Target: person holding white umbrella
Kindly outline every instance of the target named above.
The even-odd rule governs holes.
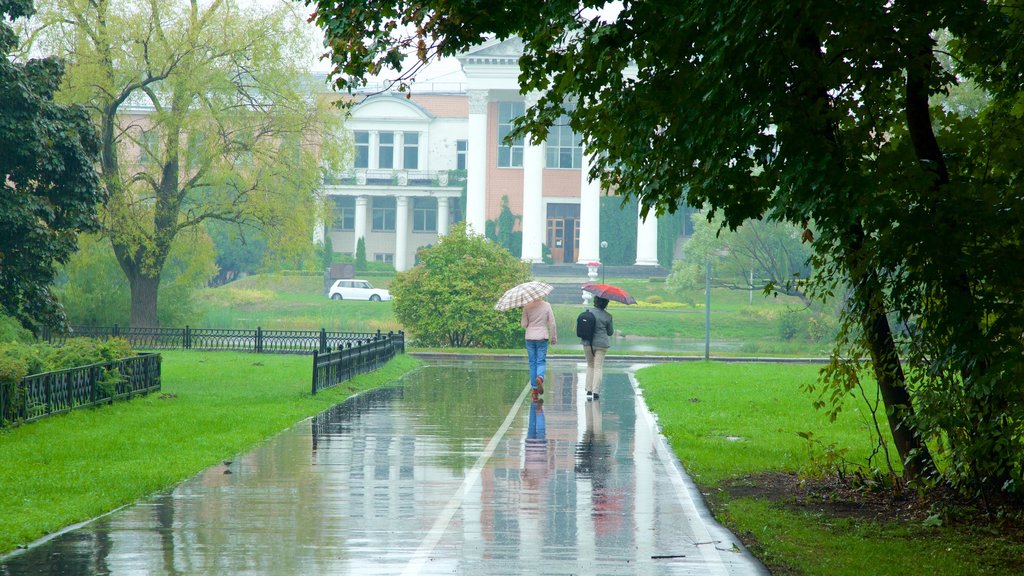
[[[521,324],[525,331],[525,339],[530,371],[530,383],[532,387],[533,400],[537,400],[543,393],[543,384],[546,373],[546,360],[548,345],[557,345],[557,327],[554,314],[550,304],[544,298],[553,290],[553,286],[542,282],[530,281],[516,286],[506,291],[495,306],[496,310],[509,310],[519,306],[523,307]]]

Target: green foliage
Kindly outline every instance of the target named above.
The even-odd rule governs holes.
[[[19,385],[24,377],[35,374],[84,366],[130,357],[135,354],[127,340],[116,338],[105,340],[98,340],[87,338],[71,338],[62,347],[54,347],[44,343],[0,343],[0,392],[11,404],[16,405],[22,401],[23,391]],[[107,370],[99,385],[109,394],[113,393],[116,385],[121,379],[119,372],[115,370]]]
[[[734,230],[729,229],[720,214],[709,219],[705,213],[693,213],[693,233],[683,247],[684,258],[675,264],[669,279],[670,284],[681,290],[705,286],[706,262],[712,261],[712,286],[741,290],[755,290],[759,292],[767,286],[783,294],[805,298],[804,287],[811,273],[808,263],[812,254],[811,245],[801,242],[801,230],[795,226],[759,220],[748,220]]]
[[[368,270],[368,265],[366,253],[366,247],[365,238],[360,237],[357,242],[355,257],[355,268],[356,272],[362,272]]]
[[[601,238],[609,244],[606,248],[601,249],[601,260],[606,265],[631,265],[635,262],[637,233],[637,207],[635,201],[617,196],[602,196],[600,198],[600,222]]]
[[[321,266],[324,270],[328,270],[334,261],[334,253],[333,242],[330,235],[326,234],[322,245],[320,249],[321,251]]]
[[[0,344],[11,342],[22,342],[26,343],[33,341],[33,335],[26,329],[21,324],[18,320],[10,316],[0,313]]]
[[[89,4],[74,0],[54,0],[39,17],[39,37],[62,51],[75,64],[68,71],[62,93],[66,100],[88,104],[101,131],[102,179],[109,197],[104,206],[104,231],[132,288],[131,324],[148,327],[158,323],[158,296],[167,259],[183,234],[213,220],[260,229],[268,245],[263,264],[271,267],[313,269],[318,265],[310,239],[314,223],[325,214],[325,203],[316,193],[322,181],[321,169],[333,170],[340,164],[341,113],[325,99],[317,98],[315,83],[308,81],[300,67],[307,46],[300,15],[288,6],[256,11],[242,8],[232,1],[197,5],[181,0],[151,4],[119,0]],[[141,121],[125,122],[123,105],[148,105],[154,110]]]
[[[842,293],[846,306],[837,334],[829,397],[840,397],[857,384],[841,366],[841,358],[870,357],[887,403],[897,447],[910,477],[924,480],[935,467],[926,439],[953,438],[957,474],[946,478],[969,495],[1023,491],[1024,399],[1018,387],[1024,368],[1024,311],[1019,266],[1024,226],[1022,202],[1024,119],[1020,79],[1024,71],[1024,16],[1002,5],[945,0],[913,5],[845,5],[842,10],[775,0],[757,3],[659,1],[629,4],[613,19],[582,16],[576,3],[499,2],[484,15],[472,0],[439,3],[349,0],[319,0],[315,19],[327,32],[340,86],[351,86],[386,68],[401,70],[404,46],[429,45],[419,56],[456,54],[490,37],[521,36],[520,89],[543,94],[512,133],[541,136],[565,114],[595,154],[592,170],[608,187],[641,202],[643,213],[665,214],[685,203],[719,214],[729,229],[758,218],[801,227],[801,237],[813,241],[815,276],[806,293],[821,301]],[[897,349],[889,318],[912,328],[902,349]],[[930,368],[909,383],[902,362]],[[972,98],[955,90],[973,85],[984,93]]]
[[[522,218],[513,213],[510,208],[508,196],[504,195],[501,200],[501,210],[497,219],[493,221],[488,220],[485,224],[485,233],[486,237],[496,242],[517,258],[521,257],[522,243],[522,233],[514,230],[516,223]]]
[[[421,251],[419,264],[406,272],[397,274],[391,286],[395,316],[414,335],[417,346],[478,347],[511,347],[521,341],[520,310],[501,312],[494,310],[494,305],[506,289],[529,279],[527,266],[502,247],[480,235],[468,234],[464,223],[453,225],[449,233],[441,237],[437,245]]]
[[[77,234],[97,228],[96,208],[104,198],[94,166],[99,159],[96,133],[82,106],[63,106],[55,103],[55,94],[64,75],[64,64],[55,58],[31,59],[26,62],[17,62],[11,54],[19,41],[11,26],[11,20],[30,16],[34,10],[30,0],[0,1],[0,120],[0,280],[0,312],[16,318],[25,326],[37,331],[43,327],[64,328],[65,316],[50,287],[58,265],[65,262],[75,250]]]
[[[264,258],[268,251],[265,235],[258,229],[249,226],[239,225],[212,220],[206,223],[206,229],[213,241],[216,252],[216,265],[221,272],[230,271],[236,273],[256,273],[264,264]]]
[[[70,323],[76,325],[129,325],[130,291],[127,279],[120,269],[109,242],[89,235],[83,235],[80,248],[63,270],[63,277],[56,292],[66,310]],[[164,326],[181,326],[194,322],[198,311],[194,295],[216,271],[212,240],[198,229],[183,234],[173,249],[161,279],[161,298],[158,304],[158,318]]]

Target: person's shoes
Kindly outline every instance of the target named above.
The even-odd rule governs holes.
[[[599,393],[595,393],[597,392],[593,393],[592,392],[592,397],[594,400],[598,400],[600,396],[599,397]]]
[[[539,395],[544,393],[543,385],[544,377],[539,375],[536,377],[536,381],[537,385],[535,389]]]
[[[592,400],[594,396],[594,393],[591,391],[587,391],[586,394],[587,400]]]
[[[532,400],[533,402],[537,402],[539,397],[539,394],[537,388],[533,388],[532,391]]]

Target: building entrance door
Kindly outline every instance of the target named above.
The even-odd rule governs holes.
[[[574,263],[579,246],[579,204],[549,204],[547,211],[547,227],[546,242],[551,254],[554,264],[569,263]]]

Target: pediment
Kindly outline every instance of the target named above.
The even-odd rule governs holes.
[[[399,120],[429,122],[434,116],[414,102],[408,99],[402,94],[394,94],[390,93],[371,96],[366,98],[352,108],[351,115],[354,120],[365,120],[376,119]]]

